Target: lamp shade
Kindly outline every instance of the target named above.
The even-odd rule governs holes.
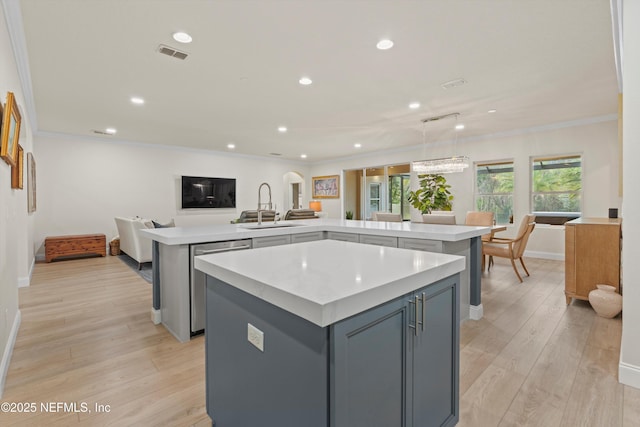
[[[322,211],[322,206],[321,201],[320,201],[313,200],[309,202],[309,208],[315,211],[316,212],[318,212]]]

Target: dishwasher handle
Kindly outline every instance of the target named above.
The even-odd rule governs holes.
[[[205,250],[196,250],[195,253],[196,256],[201,255],[216,253],[223,252],[235,251],[236,250],[251,249],[251,245],[244,245],[242,246],[238,246],[234,247],[224,248]]]

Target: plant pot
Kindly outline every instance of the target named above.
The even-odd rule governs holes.
[[[597,284],[597,289],[590,291],[588,298],[591,305],[598,315],[605,318],[612,318],[618,315],[622,309],[622,296],[615,291],[615,287],[609,285]]]

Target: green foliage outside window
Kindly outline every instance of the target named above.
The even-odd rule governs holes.
[[[581,157],[569,157],[556,159],[533,159],[532,185],[532,211],[537,212],[581,212],[582,173]]]
[[[513,200],[514,180],[513,163],[502,163],[498,164],[484,164],[476,166],[476,209],[480,211],[485,211],[494,212],[496,223],[503,224],[511,222],[513,210]]]

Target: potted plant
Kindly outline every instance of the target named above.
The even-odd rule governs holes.
[[[346,212],[345,216],[347,220],[349,220],[353,219],[353,212],[351,211],[346,211]]]
[[[449,190],[451,186],[447,184],[445,176],[434,174],[418,175],[420,182],[420,189],[409,192],[409,201],[413,207],[419,210],[423,214],[428,214],[434,211],[451,211],[453,196]]]

